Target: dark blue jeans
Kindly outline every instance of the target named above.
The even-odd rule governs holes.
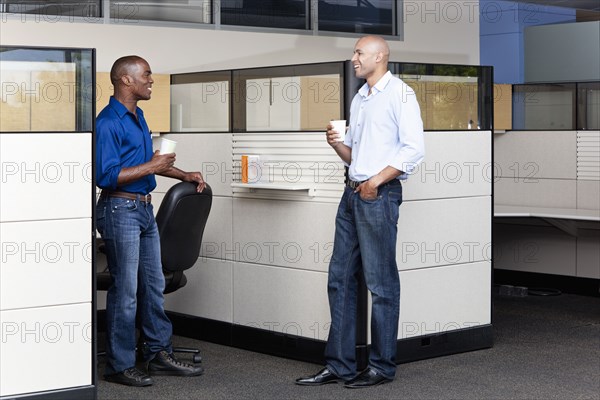
[[[402,186],[396,179],[389,183],[379,187],[377,199],[365,201],[350,188],[346,188],[340,203],[337,214],[334,247],[328,275],[328,290],[331,318],[331,325],[325,352],[326,363],[328,368],[339,377],[347,380],[357,376],[356,354],[357,276],[362,273],[372,297],[371,324],[371,345],[369,357],[369,366],[387,378],[394,379],[396,368],[395,359],[399,317],[400,285],[396,256],[397,223],[399,214],[399,207],[402,201]]]
[[[172,325],[165,313],[163,293],[165,282],[161,263],[159,235],[151,204],[134,200],[112,197],[101,197],[97,205],[97,228],[105,242],[107,259],[112,281],[112,285],[107,294],[106,314],[107,318],[107,356],[106,375],[117,373],[136,365],[136,314],[146,345],[144,349],[146,359],[150,359],[161,350],[171,351]]]

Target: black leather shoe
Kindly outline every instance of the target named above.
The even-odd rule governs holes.
[[[109,382],[117,383],[130,386],[134,386],[138,387],[149,386],[153,384],[153,380],[150,376],[138,369],[133,367],[118,373],[105,376],[105,380]]]
[[[203,374],[204,370],[201,366],[180,362],[171,354],[164,350],[156,354],[155,358],[150,361],[148,365],[148,370],[151,375],[189,376],[197,376]]]
[[[362,388],[369,387],[385,383],[391,382],[393,379],[386,378],[379,373],[375,370],[371,368],[368,368],[365,370],[356,377],[345,384],[344,387],[349,388]]]
[[[343,382],[343,380],[332,373],[332,372],[327,369],[329,368],[325,368],[316,374],[308,377],[296,379],[295,383],[299,385],[315,386],[332,383]]]

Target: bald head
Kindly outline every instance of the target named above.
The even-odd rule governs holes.
[[[362,48],[365,52],[374,53],[379,53],[385,65],[389,61],[390,51],[388,43],[381,37],[376,35],[368,35],[358,40],[356,47]]]
[[[354,54],[351,61],[352,61],[355,73],[358,78],[366,79],[368,84],[372,86],[388,71],[388,63],[390,52],[387,42],[379,36],[373,35],[369,35],[361,38],[357,41],[354,50]]]

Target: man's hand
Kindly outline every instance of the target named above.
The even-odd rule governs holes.
[[[347,146],[341,141],[336,140],[341,136],[337,131],[332,131],[333,127],[330,123],[327,126],[326,138],[329,145],[335,150],[338,155],[348,166],[351,162],[351,148]]]
[[[335,147],[344,142],[342,142],[338,140],[341,136],[341,134],[336,131],[332,130],[333,126],[330,124],[327,125],[327,130],[326,135],[327,141],[330,146],[335,148]]]
[[[378,187],[370,180],[364,182],[357,187],[355,191],[363,200],[376,200],[378,193]]]
[[[206,184],[201,173],[199,172],[188,172],[185,177],[184,180],[189,182],[193,182],[197,183],[197,192],[202,192],[206,186]]]
[[[172,153],[161,155],[157,149],[154,153],[150,163],[155,174],[161,174],[165,173],[171,169],[175,165],[176,157],[175,153]]]

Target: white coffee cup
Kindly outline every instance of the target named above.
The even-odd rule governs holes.
[[[160,154],[164,155],[165,154],[174,153],[175,151],[176,146],[177,142],[169,139],[163,138],[161,139]]]
[[[346,120],[331,120],[330,123],[333,127],[332,130],[337,132],[340,136],[335,140],[338,141],[342,142],[345,140],[346,130]]]

